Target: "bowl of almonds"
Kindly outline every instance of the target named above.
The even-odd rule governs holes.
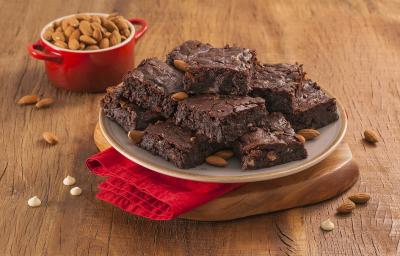
[[[49,23],[42,29],[39,40],[35,43],[28,45],[28,51],[35,59],[44,60],[45,68],[49,79],[54,86],[68,90],[84,92],[102,92],[108,87],[119,83],[125,73],[134,67],[134,48],[136,40],[142,36],[147,29],[147,21],[138,18],[128,19],[116,13],[111,14],[97,13],[82,13],[61,17]],[[139,29],[136,31],[134,25],[140,25]]]

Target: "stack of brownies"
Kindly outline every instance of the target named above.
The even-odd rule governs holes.
[[[306,158],[307,154],[302,140],[294,132],[304,128],[320,128],[338,119],[335,99],[327,96],[315,82],[306,78],[301,65],[295,64],[262,64],[257,61],[255,51],[244,48],[227,46],[218,48],[196,41],[187,41],[172,50],[168,55],[165,62],[156,58],[147,59],[141,62],[138,67],[125,75],[122,84],[109,88],[101,103],[105,115],[114,120],[127,132],[137,132],[141,138],[135,141],[138,146],[173,163],[180,168],[189,168],[202,164],[207,157],[222,149],[232,149],[240,160],[243,170],[264,168]]]

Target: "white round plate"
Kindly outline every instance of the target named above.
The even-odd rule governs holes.
[[[346,114],[341,104],[337,101],[339,117],[337,121],[319,129],[321,135],[311,141],[306,142],[305,147],[308,153],[308,157],[303,160],[295,161],[284,164],[262,169],[246,171],[241,170],[239,162],[236,158],[229,160],[229,166],[222,168],[216,167],[205,164],[189,169],[179,169],[171,163],[140,148],[132,144],[128,138],[126,132],[116,123],[107,118],[104,114],[102,110],[100,110],[99,120],[100,128],[107,141],[119,152],[129,159],[151,170],[167,175],[184,179],[199,181],[227,183],[237,183],[261,181],[287,176],[304,170],[318,163],[327,157],[338,145],[344,137],[347,126],[347,119]]]

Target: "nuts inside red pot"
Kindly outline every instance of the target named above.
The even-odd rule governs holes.
[[[63,19],[63,20],[54,22],[43,34],[44,39],[58,47],[66,49],[77,50],[94,50],[108,48],[119,44],[127,39],[131,34],[129,23],[129,21],[117,13],[114,13],[107,16],[80,14]]]

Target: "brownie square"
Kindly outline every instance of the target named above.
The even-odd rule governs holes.
[[[198,95],[179,102],[175,116],[175,123],[180,126],[197,132],[204,135],[214,142],[232,142],[249,131],[253,127],[263,126],[265,122],[265,117],[267,113],[265,106],[265,101],[261,98],[254,98],[246,96],[214,95]]]
[[[167,64],[155,58],[150,58],[141,62],[137,68],[125,75],[123,80],[124,86],[123,96],[131,102],[145,109],[148,109],[158,113],[167,118],[173,114],[176,108],[177,102],[171,99],[171,94],[178,92],[183,91],[183,74],[179,71]]]
[[[203,163],[206,157],[222,148],[222,144],[214,143],[210,143],[206,137],[195,133],[189,130],[177,126],[171,121],[160,121],[145,128],[145,133],[141,142],[139,145],[142,148],[171,162],[179,168],[184,169],[194,167]]]
[[[208,44],[204,44],[197,41],[188,41],[174,49],[167,56],[167,63],[173,63],[173,60],[181,60],[188,64],[184,77],[184,87],[187,92],[192,94],[209,93],[214,93],[236,95],[247,95],[256,59],[256,54],[254,50],[232,46],[228,45],[222,48],[215,48]]]
[[[129,102],[124,98],[122,97],[123,87],[122,85],[119,85],[108,89],[106,94],[101,101],[101,106],[106,116],[116,122],[127,132],[131,130],[142,130],[146,128],[150,123],[154,123],[156,121],[164,118],[158,113],[150,110],[146,110],[140,107],[135,104]]]
[[[281,113],[272,113],[268,115],[266,124],[264,128],[258,128],[244,135],[237,140],[234,147],[234,151],[241,161],[241,168],[244,170],[257,169],[269,167],[297,160],[303,159],[307,157],[307,153],[302,142],[301,142],[295,137],[295,133],[288,122]]]
[[[305,128],[312,128],[316,129],[324,126],[338,119],[336,100],[328,96],[314,81],[304,78],[304,74],[301,65],[283,64],[266,65],[257,65],[255,75],[254,73],[251,88],[251,95],[264,98],[266,102],[268,111],[275,112],[280,112],[284,113],[294,129],[297,130]]]
[[[176,47],[167,55],[166,60],[167,58],[167,63],[171,65],[174,65],[174,60],[181,60],[185,62],[187,62],[197,56],[198,54],[209,51],[213,46],[209,44],[206,44],[196,40],[189,40]]]

